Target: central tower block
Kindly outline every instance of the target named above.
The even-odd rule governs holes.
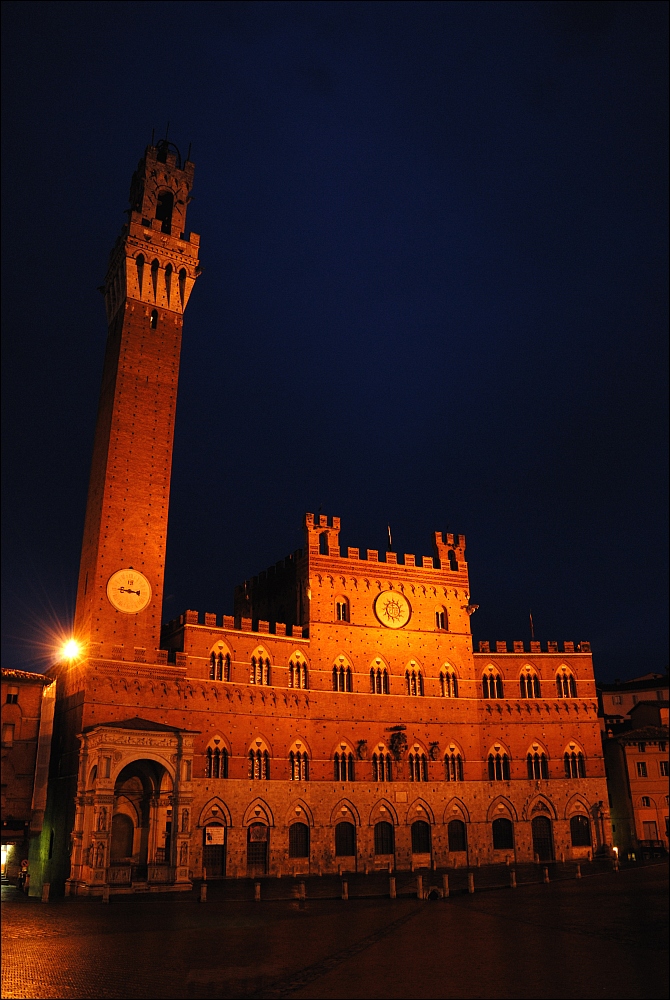
[[[160,634],[170,481],[183,314],[197,276],[199,236],[185,233],[186,213],[193,182],[194,163],[182,163],[177,147],[163,141],[147,147],[131,182],[129,218],[112,250],[104,286],[108,334],[87,504],[75,615],[75,636],[84,645],[99,644],[102,656],[133,657],[136,649],[145,650],[147,660],[154,661]]]

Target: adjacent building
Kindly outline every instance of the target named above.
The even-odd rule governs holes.
[[[43,823],[47,796],[47,785],[52,736],[56,685],[51,679],[39,674],[18,670],[2,668],[0,676],[1,730],[1,826],[2,876],[10,879],[15,878],[23,861],[28,861],[38,845]]]

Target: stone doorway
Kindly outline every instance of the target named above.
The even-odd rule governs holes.
[[[256,877],[267,874],[269,828],[264,823],[253,823],[248,829],[247,862],[247,873],[249,877]]]
[[[532,821],[533,850],[540,862],[550,862],[554,860],[554,854],[552,828],[550,819],[544,816],[536,816]]]
[[[220,824],[210,824],[203,829],[203,869],[208,879],[224,877],[226,873],[226,827]]]

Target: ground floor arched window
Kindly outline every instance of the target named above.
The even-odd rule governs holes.
[[[335,828],[335,853],[337,857],[352,857],[356,855],[356,829],[353,823],[342,821],[337,824]]]
[[[574,816],[570,819],[570,827],[571,843],[573,847],[592,847],[591,835],[590,822],[587,816],[582,815]]]
[[[376,824],[374,828],[374,845],[375,855],[390,855],[394,853],[394,829],[392,824],[388,822],[382,821]]]
[[[300,822],[295,822],[289,828],[289,858],[308,858],[310,842],[309,829],[307,824]]]
[[[513,824],[508,818],[498,818],[492,822],[493,846],[495,850],[514,850],[514,831]]]
[[[466,851],[467,847],[466,824],[461,820],[456,819],[449,822],[448,827],[448,844],[450,852],[461,852]]]
[[[431,850],[431,831],[429,823],[422,821],[416,821],[411,825],[412,854],[428,854]]]

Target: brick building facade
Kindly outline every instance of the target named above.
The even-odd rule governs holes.
[[[304,547],[235,590],[233,616],[189,611],[160,630],[166,528],[182,316],[198,270],[198,238],[183,231],[194,167],[166,143],[148,147],[132,183],[130,217],[112,256],[105,286],[109,331],[79,580],[76,633],[84,652],[78,660],[57,664],[57,763],[52,772],[49,824],[58,842],[44,878],[78,894],[187,887],[206,870],[209,877],[455,865],[581,856],[610,848],[611,837],[592,663],[589,645],[487,647],[472,651],[471,605],[464,536],[435,533],[430,557],[339,548],[340,519],[306,514]]]

